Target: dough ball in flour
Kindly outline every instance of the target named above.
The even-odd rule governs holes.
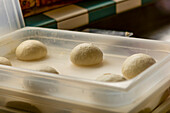
[[[72,62],[73,63],[77,65],[86,66],[88,66],[98,64],[102,62],[103,58],[103,54],[101,50],[97,47],[91,43],[84,43],[77,45],[71,52],[70,59]]]
[[[102,75],[98,77],[97,77],[96,81],[107,82],[116,82],[125,81],[126,80],[123,76],[115,74],[110,73],[106,73]]]
[[[59,74],[56,70],[55,68],[48,66],[41,66],[37,68],[34,70],[38,71],[50,73]]]
[[[135,54],[127,58],[124,62],[122,66],[122,74],[123,74],[125,78],[130,79],[136,76],[152,65],[157,62],[150,56],[145,54],[139,53],[140,54]]]
[[[46,56],[47,54],[47,49],[45,45],[41,42],[36,40],[27,40],[23,42],[16,48],[16,55],[19,60],[26,60],[24,61],[36,60],[40,59]]]
[[[5,65],[12,66],[10,61],[6,58],[4,57],[0,57],[0,64]]]

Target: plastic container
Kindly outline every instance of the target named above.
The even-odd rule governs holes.
[[[163,94],[169,87],[169,75],[170,57],[168,56],[170,51],[170,47],[169,43],[165,42],[155,41],[151,40],[135,39],[130,39],[119,37],[109,36],[96,34],[84,33],[68,31],[37,28],[23,28],[0,38],[0,51],[2,56],[6,56],[12,61],[13,67],[4,66],[0,66],[1,78],[0,86],[4,89],[8,89],[16,90],[16,93],[20,92],[22,96],[22,91],[27,95],[37,95],[44,98],[38,101],[34,99],[33,103],[44,101],[44,99],[52,99],[53,103],[58,103],[57,100],[59,100],[71,104],[95,108],[105,110],[117,112],[137,112],[142,109],[149,107],[147,106],[143,107],[147,102],[151,110],[152,109],[155,108],[159,103]],[[94,80],[99,74],[110,72],[120,74],[121,66],[122,62],[129,56],[136,53],[145,53],[150,55],[154,57],[157,61],[157,63],[133,79],[124,82],[116,83],[108,83],[98,82]],[[104,53],[104,62],[100,65],[96,67],[88,68],[82,67],[78,67],[72,64],[69,60],[69,54],[73,47],[84,42],[91,42],[97,45]],[[32,39],[39,40],[45,44],[48,48],[49,53],[47,58],[39,61],[29,62],[23,62],[17,60],[14,54],[15,49],[22,41]],[[44,65],[44,64],[53,66],[59,71],[61,75],[57,75],[48,73],[40,72],[29,70],[30,67],[34,67],[36,65]],[[5,99],[5,103],[13,100]],[[48,103],[44,103],[45,106]],[[40,109],[44,107],[40,107]]]
[[[24,26],[18,2],[17,0],[2,0],[0,4],[4,4],[0,14],[1,16],[5,12],[4,20],[0,24],[2,30],[0,40],[0,50],[1,56],[6,56],[11,60],[13,65],[12,67],[8,66],[0,65],[0,105],[5,109],[19,110],[25,112],[27,111],[23,108],[17,108],[21,105],[25,105],[27,109],[31,106],[35,106],[40,112],[45,113],[87,113],[122,112],[128,112],[133,113],[151,111],[163,100],[167,97],[170,80],[170,72],[169,68],[170,64],[170,43],[158,41],[130,38],[128,39],[123,37],[104,35],[57,30],[38,28],[24,28],[14,31]],[[127,57],[136,53],[145,53],[150,55],[156,59],[157,63],[133,79],[124,82],[114,83],[108,83],[98,82],[93,79],[104,73],[114,73],[121,74],[121,64]],[[103,64],[89,68],[78,67],[72,64],[69,59],[69,55],[72,48],[83,42],[91,42],[98,46],[104,53],[104,59]],[[48,48],[49,53],[47,58],[36,62],[23,62],[17,60],[14,53],[17,46],[23,41],[30,39],[41,40]],[[50,74],[52,73],[39,72],[31,70],[34,66],[43,65],[52,65],[59,71],[60,75]],[[13,14],[13,17],[11,15],[11,10]],[[8,32],[9,34],[3,35]],[[14,22],[11,18],[14,18]],[[10,33],[11,31],[15,32]],[[10,9],[10,11],[6,10]],[[8,103],[12,103],[12,105]]]
[[[1,0],[0,3],[0,18],[1,16],[0,21],[0,36],[11,32],[21,28],[22,27],[26,26],[25,25],[23,19],[22,13],[21,10],[19,0]]]

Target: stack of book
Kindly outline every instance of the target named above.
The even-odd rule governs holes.
[[[134,9],[138,7],[142,7],[142,6],[151,4],[155,2],[155,0],[70,0],[54,1],[50,0],[51,1],[47,2],[49,0],[42,0],[45,1],[40,0],[37,5],[40,5],[37,7],[25,10],[23,10],[24,13],[26,26],[53,28],[56,29],[76,29],[85,25],[90,24],[99,20],[105,18],[109,16],[115,15]],[[28,16],[32,14],[36,14],[38,15]],[[38,9],[36,10],[31,10],[33,9]],[[100,33],[103,31],[99,31]]]
[[[65,6],[69,4],[76,3],[80,1],[84,1],[82,0],[20,0],[21,7],[23,12],[24,17],[26,17],[41,13],[46,11],[49,10],[60,7]]]

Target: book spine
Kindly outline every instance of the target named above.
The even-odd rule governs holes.
[[[20,0],[21,7],[23,10],[31,8],[36,6],[36,0]]]

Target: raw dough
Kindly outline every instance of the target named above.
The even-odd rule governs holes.
[[[36,71],[46,72],[51,73],[60,74],[55,70],[57,69],[52,68],[54,67],[46,66],[41,66],[37,68]]]
[[[29,103],[20,101],[11,101],[7,103],[6,103],[5,107],[6,105],[6,107],[15,109],[25,111],[31,113],[41,113],[41,111],[35,106]]]
[[[60,83],[59,82],[55,82],[55,84],[46,82],[45,83],[43,77],[41,80],[38,78],[33,77],[29,76],[31,77],[26,78],[23,82],[25,89],[27,89],[31,92],[41,93],[39,94],[47,93],[53,91],[55,92],[58,88],[58,86],[56,86]],[[47,66],[45,65],[37,67],[38,65],[35,67],[33,68],[35,69],[31,69],[37,71],[50,73],[59,74],[53,67]]]
[[[17,47],[16,51],[16,55],[18,59],[23,60],[29,61],[30,60],[37,60],[42,58],[46,56],[47,54],[47,49],[45,45],[41,42],[36,40],[27,40],[23,42]]]
[[[4,57],[0,57],[0,64],[5,65],[12,66],[10,61],[6,58]]]
[[[157,62],[150,56],[145,54],[139,53],[140,54],[135,54],[127,58],[124,62],[122,66],[122,74],[123,74],[125,78],[130,79],[136,76],[152,65]]]
[[[70,58],[72,62],[73,63],[77,65],[88,66],[98,64],[102,62],[103,58],[103,54],[101,50],[97,47],[92,44],[93,43],[83,43],[78,45],[72,50]]]
[[[106,73],[104,74],[101,76],[100,76],[96,79],[97,81],[106,82],[116,82],[125,81],[126,79],[120,75],[110,73]]]

